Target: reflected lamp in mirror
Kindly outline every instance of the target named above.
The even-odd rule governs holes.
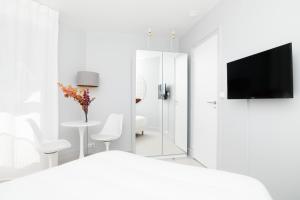
[[[77,86],[88,87],[98,87],[99,85],[99,74],[95,72],[85,71],[80,71],[76,73],[78,74],[77,75],[76,80]]]
[[[142,77],[138,76],[136,80],[136,103],[138,103],[145,99],[146,95],[146,82]]]

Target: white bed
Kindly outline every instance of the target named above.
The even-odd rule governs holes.
[[[271,200],[271,197],[263,185],[255,179],[244,176],[213,170],[176,164],[163,161],[146,158],[124,152],[116,151],[110,151],[93,155],[64,165],[47,170],[12,181],[0,184],[0,200],[82,200],[86,199],[121,200],[189,200],[193,199],[202,200]]]

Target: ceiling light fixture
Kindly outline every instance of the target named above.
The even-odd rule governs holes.
[[[150,49],[150,45],[151,39],[153,35],[152,29],[150,28],[148,28],[147,37],[147,48]]]
[[[175,30],[172,30],[170,34],[170,50],[173,51],[174,49],[174,41],[176,38],[176,34]]]
[[[172,37],[170,38],[174,40],[176,38],[176,34],[175,30],[172,30],[171,33],[170,37]]]
[[[147,34],[150,39],[153,35],[152,30],[151,28],[148,28],[148,30]]]

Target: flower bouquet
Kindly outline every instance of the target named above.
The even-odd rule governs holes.
[[[88,122],[88,113],[89,105],[96,99],[94,98],[95,97],[91,98],[89,93],[89,89],[80,89],[70,86],[72,85],[66,86],[62,85],[64,84],[58,83],[58,85],[61,90],[66,98],[72,98],[81,105],[83,112],[84,110],[85,118],[85,122]]]

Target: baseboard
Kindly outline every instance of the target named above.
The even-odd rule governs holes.
[[[187,154],[175,154],[173,155],[169,155],[155,156],[148,156],[149,158],[162,159],[167,159],[180,158],[184,158],[188,157]]]

